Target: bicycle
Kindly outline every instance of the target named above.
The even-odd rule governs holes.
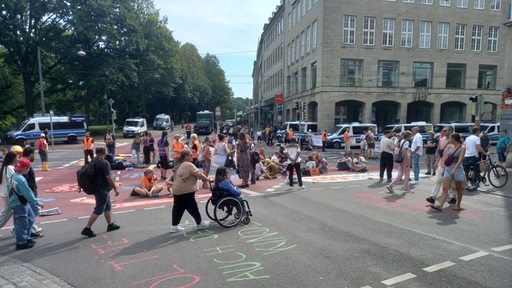
[[[491,156],[493,155],[497,155],[497,153],[490,153],[486,160],[479,161],[469,169],[468,174],[468,181],[472,184],[466,189],[469,191],[475,191],[479,187],[480,183],[482,183],[487,186],[486,182],[488,181],[493,187],[498,188],[502,188],[507,184],[508,180],[508,173],[505,167],[495,163]],[[475,171],[479,171],[476,174]]]
[[[217,222],[221,227],[230,228],[235,226],[241,222],[246,225],[250,223],[250,217],[252,214],[249,204],[246,199],[241,201],[234,197],[230,196],[225,196],[222,192],[212,187],[210,182],[210,189],[213,195],[208,200],[205,207],[206,213],[209,218]]]

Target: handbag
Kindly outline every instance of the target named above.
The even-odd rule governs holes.
[[[11,186],[10,190],[9,191],[9,197],[12,197],[13,194],[17,194],[15,195],[17,196],[19,200],[22,205],[26,205],[28,202],[28,201],[24,196],[17,193],[15,189]]]
[[[404,143],[405,145],[405,139],[400,146],[399,150],[397,151],[399,152],[394,155],[394,162],[397,163],[402,163],[404,158],[403,155],[403,150],[402,150]]]
[[[454,151],[448,155],[449,156],[445,159],[444,163],[445,167],[447,167],[451,165],[453,163],[454,159],[454,155],[460,147],[462,145],[458,145],[460,146],[456,148],[455,151]]]

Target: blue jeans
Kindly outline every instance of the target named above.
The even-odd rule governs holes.
[[[421,156],[420,154],[416,153],[415,152],[412,156],[412,166],[414,175],[414,179],[415,181],[419,181],[419,174],[420,170],[419,165],[419,160]]]
[[[12,207],[14,216],[14,231],[16,239],[16,244],[25,244],[30,237],[31,231],[33,225],[35,220],[35,216],[32,209],[30,205],[26,204],[27,205],[17,205]]]

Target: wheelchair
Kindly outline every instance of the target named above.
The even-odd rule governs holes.
[[[233,196],[226,196],[222,191],[218,191],[218,189],[212,188],[210,183],[210,189],[213,195],[208,200],[206,204],[206,215],[212,220],[216,221],[221,227],[230,228],[236,226],[241,222],[246,225],[250,223],[250,218],[252,215],[249,204],[245,199],[241,201]]]

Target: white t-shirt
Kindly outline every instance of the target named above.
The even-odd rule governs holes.
[[[289,156],[288,163],[291,163],[291,160],[295,159],[297,156],[298,152],[300,152],[300,149],[298,145],[296,144],[290,144],[286,146],[286,150],[285,150]],[[300,163],[301,160],[299,156],[296,160],[296,163]]]
[[[471,157],[478,156],[478,154],[477,145],[481,145],[480,138],[474,135],[471,135],[466,138],[464,143],[466,148],[465,155],[463,156],[467,157]]]
[[[413,138],[411,148],[411,153],[416,153],[420,155],[421,157],[423,150],[423,139],[420,133],[416,133]],[[415,152],[414,152],[417,147],[419,147],[419,149]]]
[[[263,169],[264,169],[262,164],[260,163],[262,162],[260,162],[255,165],[255,176],[257,177],[261,177],[259,176],[263,175]]]
[[[355,157],[354,157],[352,161],[353,161],[355,167],[358,168],[364,167],[366,162],[365,158],[363,156],[359,156],[359,158]]]
[[[307,169],[316,168],[316,162],[314,161],[307,161],[305,165]]]
[[[8,184],[12,175],[14,174],[14,167],[13,165],[9,165],[5,167],[5,172],[4,170],[1,188],[1,196],[4,197],[9,196],[9,191]]]
[[[409,141],[405,140],[401,140],[400,143],[401,144],[397,147],[403,151],[405,149],[406,149],[406,153],[411,153],[409,147]]]

